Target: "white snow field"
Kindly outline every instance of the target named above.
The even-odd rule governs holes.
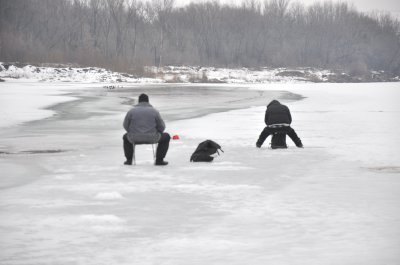
[[[10,81],[0,84],[0,188],[0,264],[5,265],[89,265],[193,265],[266,265],[400,265],[400,123],[400,83],[328,84],[210,85],[137,85],[133,87],[108,90],[93,84],[71,83],[67,84]],[[153,167],[151,146],[137,146],[137,166],[123,166],[122,119],[141,92],[148,93],[152,104],[159,109],[167,124],[167,131],[172,135],[179,135],[180,140],[171,140],[167,167]],[[294,127],[306,147],[300,150],[288,139],[289,148],[285,150],[270,150],[267,143],[259,150],[254,145],[262,129],[266,103],[275,98],[288,105],[292,112]],[[221,144],[225,152],[211,163],[190,163],[189,159],[197,144],[209,138]]]

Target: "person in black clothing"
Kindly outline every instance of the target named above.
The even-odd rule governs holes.
[[[290,137],[297,147],[301,148],[303,145],[300,139],[297,135],[294,129],[290,127],[291,121],[292,123],[292,118],[289,109],[286,105],[281,104],[278,100],[273,100],[268,104],[265,116],[265,122],[267,126],[264,129],[261,133],[256,143],[256,147],[260,148],[268,136],[274,133],[279,131],[279,132],[283,131]]]

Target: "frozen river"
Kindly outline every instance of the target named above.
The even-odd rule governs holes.
[[[230,86],[226,85],[151,85],[120,88],[110,90],[94,85],[25,83],[14,82],[0,85],[1,104],[0,113],[4,122],[0,135],[0,234],[0,264],[201,264],[354,264],[400,264],[400,213],[398,209],[400,198],[400,170],[399,83],[363,84],[307,84]],[[169,134],[181,136],[179,141],[171,141],[167,167],[159,168],[152,165],[152,149],[141,145],[137,151],[138,166],[123,166],[122,137],[122,119],[142,91],[150,95],[150,102],[159,110],[166,121]],[[291,108],[294,126],[306,148],[297,150],[288,138],[288,150],[257,149],[254,144],[263,126],[265,105],[276,97]],[[210,138],[221,144],[225,152],[211,164],[189,164],[189,158],[199,142]],[[50,105],[56,103],[46,110],[38,110],[39,105]],[[27,90],[32,97],[23,98]]]

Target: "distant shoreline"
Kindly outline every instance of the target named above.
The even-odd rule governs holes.
[[[0,81],[6,82],[12,79],[28,80],[44,82],[70,82],[99,83],[103,84],[110,89],[131,84],[148,84],[171,83],[194,84],[257,84],[280,83],[353,83],[376,82],[396,82],[400,81],[400,77],[391,75],[383,71],[371,71],[367,70],[357,73],[349,73],[340,69],[326,69],[310,67],[274,68],[269,67],[247,68],[225,68],[190,66],[175,66],[153,67],[145,67],[141,74],[119,72],[115,72],[107,69],[95,67],[84,67],[65,65],[51,65],[37,66],[28,64],[0,62]]]

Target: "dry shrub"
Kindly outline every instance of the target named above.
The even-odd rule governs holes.
[[[349,65],[348,70],[347,72],[352,76],[364,76],[369,74],[368,68],[365,62],[361,61],[362,60],[358,60],[353,62]]]

